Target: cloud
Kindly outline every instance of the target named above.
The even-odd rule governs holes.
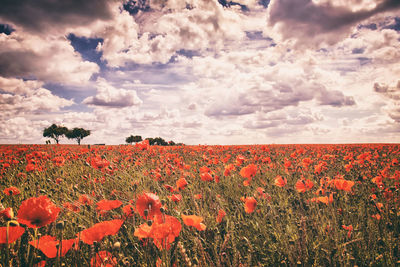
[[[142,104],[142,100],[138,97],[136,91],[132,90],[120,89],[116,88],[110,84],[103,78],[99,78],[96,83],[97,90],[97,94],[95,96],[91,96],[84,99],[82,103],[87,105],[104,107],[117,108],[121,108],[133,106],[137,106]]]
[[[38,34],[40,33],[47,34],[53,30],[57,31],[64,30],[68,27],[87,25],[96,20],[107,20],[111,19],[110,6],[118,1],[112,0],[90,0],[84,1],[74,0],[62,1],[40,0],[31,1],[29,0],[22,0],[18,1],[6,1],[2,2],[0,12],[0,20],[16,26],[17,30],[22,27],[24,30]]]
[[[5,93],[0,94],[0,108],[2,112],[0,119],[13,116],[19,116],[33,114],[43,114],[49,112],[55,112],[64,107],[70,106],[75,103],[72,100],[68,100],[52,94],[49,90],[41,87],[42,83],[35,81],[26,81],[15,79],[6,79],[0,76],[0,90]]]
[[[359,23],[377,14],[385,12],[394,12],[400,8],[400,4],[397,0],[369,1],[348,0],[336,1],[332,5],[332,1],[320,0],[273,0],[269,6],[267,23],[271,32],[266,31],[265,34],[272,34],[274,38],[284,41],[287,40],[292,40],[297,47],[304,48],[317,48],[323,45],[331,45],[337,43],[345,37],[349,35],[355,26]]]
[[[386,111],[390,118],[394,120],[395,122],[400,123],[400,81],[399,79],[396,86],[390,86],[386,84],[382,84],[376,83],[374,85],[374,91],[380,94],[390,101],[389,102],[384,110]]]
[[[94,62],[83,61],[80,55],[74,51],[68,40],[64,37],[41,37],[22,32],[16,32],[9,35],[0,34],[0,76],[8,78],[16,77],[30,79],[37,79],[43,81],[54,82],[77,83],[86,83],[94,73],[98,72],[99,68]]]
[[[242,40],[245,36],[240,14],[236,10],[225,9],[215,0],[208,1],[189,1],[190,3],[183,1],[150,1],[150,12],[138,13],[134,18],[126,11],[114,10],[112,23],[107,22],[93,26],[91,37],[103,38],[103,44],[97,48],[103,52],[103,58],[112,67],[122,66],[129,62],[141,64],[160,63],[168,63],[172,57],[181,51],[194,51],[198,53],[223,49],[227,43]]]

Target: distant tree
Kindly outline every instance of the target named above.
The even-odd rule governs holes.
[[[171,146],[175,146],[176,145],[174,141],[172,141],[172,140],[167,143]]]
[[[68,128],[67,127],[59,126],[55,124],[53,124],[49,127],[44,129],[43,133],[43,137],[47,137],[51,138],[55,140],[57,144],[59,143],[59,139],[63,136],[68,132]]]
[[[143,140],[141,136],[135,135],[137,136],[130,135],[132,136],[127,137],[125,141],[126,141],[126,143],[132,144],[133,142],[138,143],[136,142],[141,142]]]
[[[163,138],[159,137],[155,137],[157,138],[146,138],[146,140],[149,140],[149,144],[151,145],[155,145],[166,146],[168,145],[168,141],[167,143]]]
[[[79,146],[80,144],[82,139],[90,135],[92,131],[81,128],[73,128],[72,130],[68,130],[66,134],[66,137],[69,139],[76,139],[76,140]]]

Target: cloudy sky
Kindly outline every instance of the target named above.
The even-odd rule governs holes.
[[[43,129],[54,123],[70,127],[81,127],[92,130],[92,135],[84,139],[83,143],[122,144],[130,134],[146,137],[159,137],[189,144],[322,143],[384,142],[400,142],[400,1],[396,0],[177,0],[134,0],[127,1],[105,0],[67,0],[63,1],[43,0],[4,0],[0,8],[0,143],[44,143]],[[72,143],[62,138],[61,143]]]

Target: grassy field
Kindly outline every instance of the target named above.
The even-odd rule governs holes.
[[[0,145],[0,187],[2,202],[0,209],[0,262],[2,266],[394,266],[400,265],[400,185],[400,146],[396,144],[204,146],[149,146],[145,143],[134,145],[108,146],[46,145]]]

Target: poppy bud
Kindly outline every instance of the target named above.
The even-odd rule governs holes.
[[[14,217],[14,213],[12,209],[13,208],[7,208],[0,211],[0,218],[4,218],[6,220],[10,220]]]
[[[86,227],[82,225],[79,225],[78,227],[78,231],[83,231]]]
[[[144,209],[144,216],[147,217],[149,213],[150,212],[146,209],[145,211]]]
[[[147,223],[150,227],[151,226],[153,222],[151,221],[153,220],[148,220]]]
[[[115,242],[113,245],[113,249],[118,250],[116,249],[120,249],[121,245],[121,243],[119,242]]]
[[[165,205],[165,200],[163,198],[161,201],[162,206],[163,205]]]
[[[160,211],[161,213],[165,213],[165,209],[162,207],[161,206]]]
[[[60,230],[64,229],[64,221],[60,221],[56,223],[56,229]]]

